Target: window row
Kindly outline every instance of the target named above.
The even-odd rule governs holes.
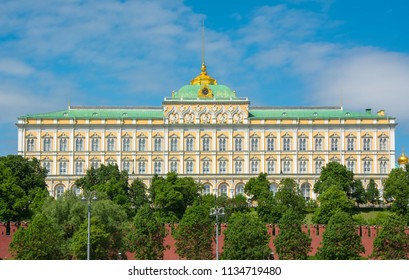
[[[277,170],[277,162],[274,160],[267,160],[265,163],[264,172],[261,168],[261,162],[258,160],[250,160],[249,165],[249,173],[256,174],[263,172],[270,174],[278,173],[289,174],[295,173],[304,174],[310,173],[307,160],[298,160],[298,170],[293,170],[293,160],[283,160],[281,170]],[[85,174],[86,168],[85,161],[78,160],[74,162],[73,174],[77,175],[81,175]],[[228,173],[228,160],[218,160],[216,168],[216,174],[224,174]],[[233,160],[233,174],[244,174],[244,160]],[[57,174],[62,175],[68,175],[68,161],[62,159],[58,164]],[[184,174],[195,174],[195,161],[188,160],[184,162]],[[203,160],[201,166],[200,174],[208,174],[212,173],[212,166],[210,160]],[[147,174],[147,160],[139,160],[136,164],[138,174]],[[370,174],[372,171],[372,160],[363,160],[361,169],[363,174]],[[163,168],[163,161],[157,160],[153,162],[153,174],[159,174],[165,172]],[[324,160],[315,160],[313,164],[313,173],[320,174],[324,165]],[[180,162],[177,160],[171,160],[169,163],[169,171],[179,173],[180,171]],[[378,172],[382,174],[387,174],[389,170],[388,161],[380,160]],[[121,167],[125,171],[132,173],[134,172],[131,160],[124,160]],[[346,160],[346,166],[349,171],[356,173],[356,160]],[[89,168],[98,169],[102,163],[98,160],[90,160]],[[43,162],[43,166],[50,174],[52,169],[52,161],[46,160]],[[116,160],[108,159],[106,165],[113,165],[117,164]]]
[[[111,137],[106,138],[106,151],[117,151],[117,138]],[[90,151],[101,151],[101,139],[98,137],[91,137],[90,146]],[[235,137],[233,143],[233,151],[244,151],[244,138],[239,137]],[[260,151],[260,139],[257,137],[250,137],[249,151]],[[186,137],[184,145],[184,151],[191,151],[195,150],[195,138],[191,137]],[[217,151],[228,151],[228,137],[219,137]],[[58,139],[58,150],[62,152],[68,151],[68,137],[62,137]],[[177,151],[182,150],[179,144],[180,139],[175,137],[170,138],[169,151]],[[288,151],[293,150],[292,143],[292,138],[285,136],[282,140],[282,151]],[[340,138],[334,137],[330,139],[330,144],[329,151],[340,151]],[[85,147],[85,138],[75,138],[74,145],[75,151],[84,151]],[[308,139],[301,136],[298,140],[298,151],[308,151]],[[211,137],[202,137],[201,151],[211,151]],[[155,137],[153,141],[153,151],[163,151],[163,140],[159,137]],[[130,137],[122,138],[122,142],[121,151],[131,151],[131,143],[132,139]],[[356,138],[346,138],[346,151],[352,151],[356,150]],[[324,149],[324,138],[314,138],[314,150],[321,151]],[[147,151],[147,138],[137,138],[138,146],[137,151]],[[52,151],[52,138],[43,138],[43,144],[42,151]],[[369,151],[373,149],[371,138],[363,138],[362,146],[362,150]],[[266,151],[275,151],[275,138],[268,137],[266,141]],[[379,138],[379,150],[386,151],[388,148],[388,138]],[[35,138],[27,138],[27,151],[35,151]]]

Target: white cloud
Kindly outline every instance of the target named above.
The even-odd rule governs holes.
[[[33,73],[34,72],[34,68],[21,61],[16,60],[12,59],[4,58],[5,59],[0,59],[0,74],[4,74],[14,76],[27,76]]]
[[[351,50],[344,50],[343,55],[337,58],[327,61],[325,66],[315,73],[315,77],[310,80],[312,88],[312,97],[317,103],[324,104],[330,104],[337,100],[342,96],[344,107],[353,110],[362,110],[365,108],[372,108],[375,110],[385,109],[389,116],[396,116],[405,129],[409,131],[409,125],[404,124],[409,122],[409,113],[408,109],[409,95],[409,55],[400,53],[395,53],[373,48],[356,48]]]

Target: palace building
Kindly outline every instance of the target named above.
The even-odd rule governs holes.
[[[209,76],[203,62],[200,74],[190,82],[164,99],[161,106],[139,107],[69,106],[67,110],[23,116],[18,118],[18,154],[30,158],[37,157],[48,171],[47,183],[50,194],[57,197],[67,190],[79,191],[75,186],[75,180],[84,175],[90,167],[98,168],[102,164],[117,164],[121,170],[127,171],[131,180],[139,177],[148,187],[153,174],[165,175],[172,170],[182,176],[191,176],[203,184],[205,193],[225,194],[230,197],[243,192],[245,183],[262,172],[268,173],[271,191],[276,191],[281,178],[294,178],[299,185],[305,198],[316,199],[313,187],[319,177],[321,169],[329,162],[336,161],[346,166],[366,186],[372,177],[382,192],[382,181],[395,166],[395,118],[386,115],[383,110],[373,114],[369,108],[360,112],[345,111],[342,107],[295,107],[251,106],[248,98],[239,96],[227,86],[218,84],[216,80]]]

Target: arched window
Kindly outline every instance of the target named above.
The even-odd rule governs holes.
[[[311,199],[310,198],[310,192],[311,188],[309,183],[303,183],[301,186],[301,193],[303,197],[307,200]]]
[[[238,184],[236,187],[236,195],[244,195],[244,185],[242,184]]]
[[[278,189],[278,185],[276,183],[272,183],[271,185],[270,183],[269,190],[271,191],[273,195],[273,196],[277,193]]]
[[[228,196],[227,193],[227,189],[228,189],[226,184],[222,184],[221,186],[220,184],[219,191],[219,195],[222,196]]]
[[[63,196],[64,192],[64,186],[62,185],[58,185],[57,187],[56,185],[55,192],[55,198],[57,199]]]
[[[205,195],[210,194],[211,190],[211,186],[208,184],[204,184],[203,193]]]

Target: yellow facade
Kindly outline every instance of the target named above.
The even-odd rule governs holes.
[[[134,107],[97,108],[72,107],[58,115],[48,114],[18,118],[19,137],[18,154],[27,157],[37,157],[49,171],[47,182],[51,195],[58,195],[63,191],[73,188],[75,180],[84,175],[87,169],[105,164],[117,164],[121,170],[126,170],[132,179],[139,177],[148,187],[153,174],[165,175],[172,170],[183,176],[191,176],[206,186],[205,192],[232,195],[243,191],[244,183],[261,172],[267,173],[273,190],[282,178],[293,178],[303,189],[303,194],[309,198],[316,198],[312,190],[322,168],[327,162],[336,161],[344,165],[366,184],[373,178],[382,190],[382,181],[395,165],[395,119],[382,114],[368,116],[368,112],[354,115],[354,119],[340,107],[305,107],[301,108],[265,107],[251,107],[247,98],[240,98],[228,88],[217,84],[213,78],[202,72],[200,77],[193,80],[191,85],[183,87],[170,98],[165,98],[162,105],[154,108]]]

